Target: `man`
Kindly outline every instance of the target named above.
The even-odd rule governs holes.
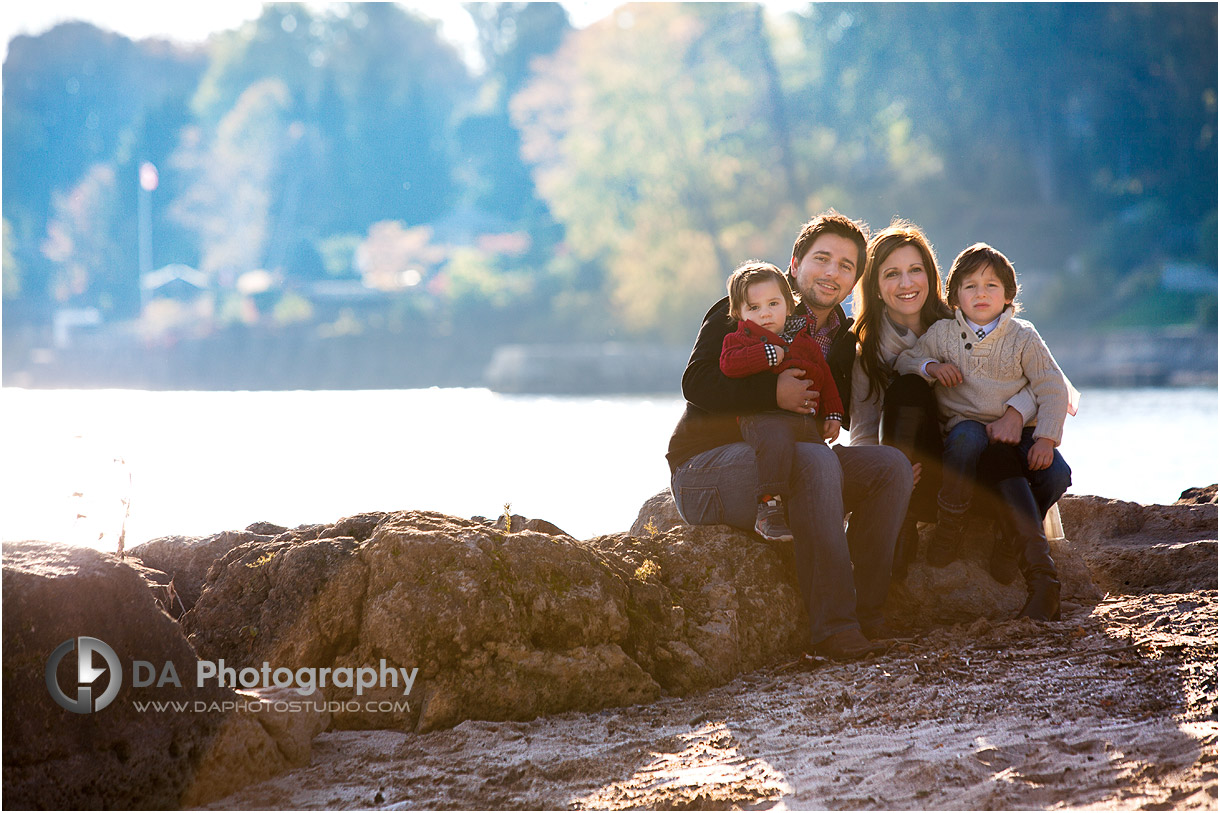
[[[882,446],[849,447],[799,443],[794,454],[788,521],[793,534],[798,582],[810,621],[810,642],[814,653],[841,660],[856,659],[881,649],[877,641],[889,635],[881,612],[890,580],[894,545],[912,489],[912,467],[900,450]],[[794,370],[731,380],[720,371],[719,358],[725,335],[735,328],[725,296],[705,316],[682,381],[687,406],[671,438],[667,458],[671,468],[671,490],[679,513],[689,524],[725,524],[752,531],[757,511],[757,472],[753,448],[742,441],[735,416],[780,408],[800,414],[815,413],[820,394]],[[790,284],[801,295],[800,309],[828,361],[843,404],[851,404],[850,382],[856,342],[842,305],[864,268],[867,238],[861,225],[830,209],[805,223],[795,243],[789,270]],[[849,529],[843,530],[845,512],[853,511]]]

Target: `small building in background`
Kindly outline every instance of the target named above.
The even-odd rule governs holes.
[[[142,304],[153,298],[176,299],[182,301],[192,301],[208,289],[208,279],[206,274],[185,264],[170,264],[142,276],[140,285]]]

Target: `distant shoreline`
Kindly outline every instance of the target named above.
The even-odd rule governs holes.
[[[189,390],[341,390],[446,387],[486,387],[497,392],[525,394],[638,394],[677,393],[690,347],[641,342],[487,345],[468,335],[440,337],[382,332],[324,338],[307,331],[269,332],[234,328],[205,338],[184,338],[173,343],[152,345],[116,331],[99,331],[64,347],[42,347],[31,335],[4,337],[3,385],[26,388]],[[1160,328],[1096,334],[1047,333],[1046,338],[1058,361],[1078,388],[1217,386],[1217,332],[1191,328]]]

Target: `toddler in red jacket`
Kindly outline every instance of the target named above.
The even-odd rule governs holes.
[[[737,330],[724,338],[719,368],[727,377],[740,378],[768,371],[776,374],[792,367],[798,368],[820,394],[817,415],[806,415],[779,409],[739,417],[743,439],[755,449],[758,471],[758,509],[755,531],[767,541],[791,541],[793,537],[786,520],[784,502],[788,497],[794,443],[799,442],[819,443],[836,440],[842,423],[843,405],[826,359],[811,333],[805,316],[795,315],[796,301],[786,278],[776,265],[751,260],[738,267],[727,281],[731,316],[739,321]]]

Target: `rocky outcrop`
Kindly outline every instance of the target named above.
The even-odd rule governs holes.
[[[1192,487],[1184,490],[1174,504],[1176,505],[1191,504],[1216,504],[1218,484],[1213,484],[1203,487]]]
[[[170,808],[203,803],[308,761],[309,741],[327,723],[320,712],[295,714],[289,721],[272,709],[265,713],[237,712],[238,693],[212,685],[196,686],[197,658],[174,620],[162,611],[139,568],[92,549],[28,542],[3,546],[3,788],[5,808]],[[56,652],[60,661],[52,676],[66,702],[85,700],[74,712],[55,701],[45,670]],[[104,646],[84,664],[77,664],[83,637],[98,639]],[[134,661],[152,664],[137,682]],[[177,710],[148,703],[181,703]],[[172,672],[181,687],[166,678]]]
[[[990,576],[988,568],[995,532],[990,521],[971,519],[966,526],[966,544],[957,560],[942,568],[931,567],[924,561],[924,553],[936,527],[932,524],[920,524],[921,547],[918,558],[910,567],[906,580],[892,585],[886,608],[887,617],[908,628],[923,629],[943,624],[972,621],[976,619],[1002,620],[1014,618],[1028,598],[1024,580],[1019,575],[1010,585],[1001,585]],[[1057,567],[1063,601],[1092,605],[1103,598],[1103,594],[1094,582],[1089,568],[1077,549],[1068,539],[1051,539],[1051,555]]]
[[[794,580],[791,546],[770,546],[727,526],[688,527],[680,520],[666,491],[646,501],[631,532],[577,541],[546,521],[519,517],[468,520],[427,512],[372,513],[290,530],[266,523],[201,539],[166,538],[136,549],[145,564],[168,568],[189,610],[177,625],[160,607],[170,575],[93,551],[32,542],[4,546],[4,793],[7,807],[166,807],[205,804],[247,783],[309,761],[310,740],[321,728],[431,730],[470,720],[523,720],[564,711],[629,705],[720,686],[738,674],[801,652],[808,626]],[[1067,539],[1052,543],[1067,602],[1090,603],[1109,593],[1216,589],[1216,505],[1204,496],[1180,506],[1145,506],[1091,497],[1067,497],[1060,503]],[[899,628],[922,630],[957,621],[1012,618],[1024,597],[1022,581],[1002,588],[987,575],[985,544],[943,570],[915,563],[905,583],[891,591],[888,612]],[[124,671],[136,660],[173,665],[182,687],[125,684],[107,708],[78,715],[53,702],[42,670],[57,646],[90,635],[112,647]],[[284,689],[233,690],[194,683],[199,658],[239,669],[264,665],[328,675],[303,713],[297,692]],[[70,652],[56,673],[60,687],[74,697],[83,682]],[[191,710],[139,711],[135,702],[184,700]],[[380,679],[368,687],[349,678],[363,668]],[[990,529],[980,524],[971,534],[987,540]],[[110,667],[94,676],[100,691]]]
[[[688,527],[679,519],[667,492],[648,500],[631,532],[578,542],[542,520],[466,520],[425,512],[367,515],[238,545],[212,567],[203,595],[182,623],[201,655],[242,666],[265,662],[294,669],[304,666],[338,669],[385,664],[390,670],[419,668],[407,710],[335,713],[336,728],[395,728],[426,731],[470,719],[524,719],[565,710],[623,705],[708,688],[766,663],[799,654],[807,638],[807,622],[796,586],[791,546],[770,546],[727,526]],[[888,615],[910,630],[946,623],[1013,617],[1026,599],[1023,581],[1001,586],[986,573],[987,546],[940,570],[916,562],[905,583],[892,589]],[[1067,542],[1053,545],[1066,600],[1082,603],[1101,599],[1084,562]],[[325,686],[326,699],[344,704],[355,696],[352,686]],[[399,686],[369,690],[375,699],[402,698]],[[980,526],[976,535],[990,541],[990,526]]]
[[[1217,588],[1217,506],[1215,502],[1186,502],[1171,506],[1141,504],[1092,496],[1065,496],[1059,505],[1066,534],[1080,552],[1099,588],[1109,593],[1122,594],[1158,592],[1167,593]]]
[[[510,534],[481,523],[422,511],[374,516],[357,529],[347,520],[308,539],[282,537],[239,545],[215,564],[200,600],[182,622],[202,656],[242,665],[265,661],[288,668],[377,666],[418,671],[407,711],[335,713],[335,727],[433,729],[469,719],[530,719],[541,714],[652,701],[663,692],[681,692],[716,685],[738,673],[799,650],[804,622],[795,592],[778,557],[768,547],[728,529],[704,529],[678,537],[613,535],[584,542],[529,530],[529,521],[515,519]],[[331,701],[351,700],[353,688],[333,685],[322,689]],[[366,691],[374,699],[402,698],[399,686]]]

